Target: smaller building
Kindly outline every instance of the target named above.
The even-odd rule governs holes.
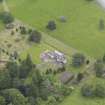
[[[74,74],[68,71],[63,72],[60,76],[60,79],[61,83],[66,84],[70,82],[74,77]]]
[[[60,64],[66,64],[67,62],[67,60],[64,54],[56,50],[54,51],[47,51],[43,52],[40,56],[41,60],[45,62],[52,62]]]

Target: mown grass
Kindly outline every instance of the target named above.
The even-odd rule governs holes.
[[[105,105],[105,99],[103,98],[90,98],[84,97],[82,96],[80,91],[81,87],[82,86],[84,82],[86,83],[86,82],[90,84],[94,84],[101,83],[105,84],[105,83],[104,79],[97,78],[93,76],[94,77],[91,77],[87,80],[83,82],[78,88],[77,86],[71,96],[68,97],[63,101],[64,102],[59,105]]]
[[[40,54],[47,50],[53,50],[53,48],[43,43],[40,44],[36,45],[38,44],[33,44],[31,47],[26,50],[25,50],[21,53],[21,57],[22,59],[26,58],[27,54],[30,54],[32,58],[33,62],[39,64],[37,63],[41,63]]]
[[[105,38],[105,31],[103,31],[101,32],[98,25],[101,18],[105,19],[105,14],[103,10],[95,3],[97,2],[86,2],[86,0],[44,0],[21,0],[21,2],[20,2],[17,0],[8,0],[8,4],[11,10],[14,15],[15,16],[20,19],[24,22],[29,24],[37,28],[42,31],[46,32],[50,35],[75,48],[88,54],[89,55],[97,58],[101,56],[105,53],[105,46],[104,42]],[[44,28],[49,20],[55,20],[57,23],[57,30],[53,32],[50,32]],[[59,20],[59,16],[63,16],[62,15],[67,17],[67,23],[61,23]]]
[[[105,29],[104,31],[100,31],[99,28],[99,20],[102,19],[100,18],[105,19],[105,14],[103,10],[94,2],[89,3],[84,0],[20,0],[22,1],[16,0],[8,0],[8,4],[14,16],[20,19],[24,22],[27,23],[52,36],[66,44],[83,52],[90,56],[97,58],[101,56],[105,53]],[[86,98],[82,97],[80,93],[80,89],[81,85],[79,85],[70,96],[65,99],[60,105],[103,105],[105,104],[105,100],[103,99],[93,98],[95,99]],[[27,53],[31,53],[34,61],[39,63],[41,61],[37,59],[39,58],[41,52],[47,49],[51,49],[53,48],[49,48],[49,46],[44,43],[44,45],[40,45],[36,47],[36,45],[26,51],[23,52],[22,57],[23,58],[25,57]],[[57,30],[52,32],[49,32],[45,27],[48,21],[54,19],[57,23]],[[59,16],[63,16],[62,15],[67,17],[67,23],[61,23],[59,20]],[[77,70],[73,68],[72,68],[69,69],[75,71]],[[105,80],[100,80],[100,82],[104,81]],[[91,78],[88,80],[92,80]],[[96,77],[95,80],[97,81]],[[61,47],[63,46],[58,46]]]

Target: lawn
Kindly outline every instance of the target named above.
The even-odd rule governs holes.
[[[105,31],[100,31],[98,26],[100,18],[105,19],[105,14],[103,10],[94,2],[89,3],[84,0],[42,0],[21,0],[21,2],[20,2],[17,0],[7,0],[10,9],[14,15],[16,17],[20,19],[24,22],[29,24],[37,28],[42,31],[46,32],[50,35],[60,40],[66,44],[75,48],[87,54],[96,58],[100,57],[101,56],[105,53],[105,48],[104,50],[105,44],[104,45],[105,36]],[[49,20],[55,20],[57,23],[57,30],[53,32],[50,32],[44,28]],[[67,23],[61,23],[59,20],[59,16],[66,16],[67,18]]]
[[[41,63],[40,54],[44,52],[46,50],[53,50],[53,48],[43,43],[40,44],[36,45],[38,44],[34,44],[29,48],[21,53],[21,57],[22,59],[26,58],[27,54],[30,54],[32,57],[33,62],[39,64],[37,63]]]
[[[105,14],[103,10],[94,2],[89,3],[84,0],[21,0],[21,2],[18,1],[20,0],[7,0],[7,2],[11,11],[14,16],[26,23],[42,31],[46,34],[46,33],[55,38],[61,41],[71,47],[85,53],[86,54],[93,57],[98,58],[104,54],[105,52],[105,30],[100,32],[99,27],[99,20],[101,19],[105,19]],[[73,92],[71,96],[67,97],[60,105],[104,105],[105,103],[104,99],[89,99],[81,97],[80,92],[80,86],[76,87],[75,91]],[[23,52],[21,56],[23,59],[29,52],[32,55],[34,62],[39,63],[40,61],[39,57],[41,52],[42,52],[47,49],[51,49],[55,48],[55,43],[51,43],[54,41],[47,41],[50,38],[44,38],[47,40],[44,40],[45,42],[40,45],[34,45],[30,48],[24,51]],[[55,20],[57,23],[57,30],[50,32],[45,28],[46,25],[49,20]],[[67,18],[67,23],[61,23],[59,20],[59,16],[66,16]],[[57,44],[57,48],[59,49],[63,46],[58,46]],[[67,49],[67,55],[71,51]],[[63,50],[65,50],[66,49],[61,49]],[[71,67],[70,70],[72,69]]]
[[[0,38],[0,48],[5,49],[7,51],[9,52],[7,53],[13,53],[13,51],[17,51],[22,59],[25,59],[28,53],[29,54],[32,56],[32,61],[33,59],[34,63],[38,63],[37,64],[41,63],[40,56],[40,54],[44,52],[46,50],[53,50],[54,48],[42,42],[40,44],[30,43],[27,41],[27,37],[21,37],[23,36],[19,34],[21,33],[16,33],[13,35],[11,35],[11,31],[10,30],[6,31],[5,31],[1,33]],[[16,41],[18,38],[19,42]]]
[[[59,105],[105,105],[105,100],[100,98],[91,98],[93,99],[89,98],[86,98],[81,96],[80,89],[80,87],[76,87],[74,91],[71,96],[67,97],[63,102],[63,103]],[[102,82],[101,83],[105,84],[105,83],[104,79],[100,79],[95,77],[93,77],[89,79],[88,78],[87,82],[94,84],[98,83]],[[85,82],[86,84],[86,80]]]
[[[70,96],[65,99],[62,104],[59,105],[104,105],[105,104],[105,100],[96,98],[95,99],[85,98],[80,95],[80,88],[76,88],[75,92]]]

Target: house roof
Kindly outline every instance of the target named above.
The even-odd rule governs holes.
[[[67,63],[67,62],[66,58],[64,54],[56,50],[54,51],[45,51],[45,52],[40,55],[42,56],[40,56],[42,60],[46,61],[47,59],[47,61],[51,60],[55,60],[55,62],[60,63],[65,63],[63,64]]]
[[[71,81],[69,80],[72,80],[74,76],[74,74],[68,71],[66,71],[62,73],[60,77],[60,79],[61,83],[65,84],[69,82]]]

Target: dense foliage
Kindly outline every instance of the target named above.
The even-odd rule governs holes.
[[[30,55],[27,55],[27,58],[24,60],[20,62],[17,62],[13,60],[9,60],[11,61],[7,62],[6,67],[2,70],[0,70],[0,105],[35,105],[40,105],[39,100],[40,99],[46,102],[47,101],[46,105],[47,104],[50,103],[51,105],[58,104],[56,103],[62,100],[62,97],[69,95],[71,93],[71,89],[67,87],[62,85],[63,86],[55,86],[53,80],[50,80],[47,76],[47,75],[41,73],[40,70],[37,69],[35,64],[32,61]],[[53,98],[50,98],[51,97]]]

